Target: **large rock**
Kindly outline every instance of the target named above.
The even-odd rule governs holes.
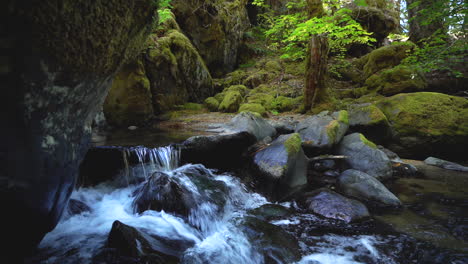
[[[425,158],[430,155],[455,160],[461,160],[467,156],[468,142],[468,99],[464,98],[437,93],[425,92],[418,93],[400,94],[387,98],[383,99],[376,105],[381,109],[388,119],[392,126],[392,140],[387,147],[403,157]]]
[[[377,92],[386,96],[389,96],[405,92],[415,92],[425,90],[427,83],[424,76],[422,72],[412,67],[400,65],[399,66],[389,69],[381,71],[369,77],[365,82],[365,84],[368,88],[370,90]]]
[[[324,217],[334,219],[341,220],[348,223],[364,218],[369,216],[369,212],[365,205],[358,201],[347,198],[341,195],[327,189],[319,189],[313,196],[309,197],[306,201],[307,209],[315,213]]]
[[[399,12],[395,9],[389,6],[393,4],[386,1],[376,0],[378,1],[372,1],[366,0],[367,6],[355,6],[351,8],[351,16],[359,23],[363,26],[363,28],[372,34],[371,36],[377,40],[377,45],[380,46],[385,38],[391,33],[396,30],[399,25]]]
[[[276,129],[269,123],[258,114],[250,112],[241,112],[232,119],[228,126],[230,130],[238,132],[243,132],[243,131],[247,132],[255,137],[259,141],[267,137],[273,137],[276,133]]]
[[[237,63],[239,49],[244,32],[249,26],[249,21],[246,8],[248,0],[230,0],[226,1],[216,0],[175,0],[171,2],[176,19],[182,29],[187,35],[199,51],[211,72],[215,76],[219,76],[234,69]]]
[[[5,263],[15,263],[10,254],[20,257],[37,245],[46,232],[54,228],[67,204],[75,183],[79,164],[89,146],[92,120],[100,109],[113,79],[119,68],[141,52],[154,20],[155,6],[153,0],[131,1],[123,0],[101,1],[82,1],[66,0],[58,2],[53,0],[35,1],[19,1],[7,0],[0,3],[0,44],[3,54],[0,69],[1,80],[6,94],[6,104],[2,104],[2,124],[1,135],[4,139],[0,145],[0,195],[1,207],[9,214],[4,217],[1,241],[5,252],[0,258],[6,259]]]
[[[208,136],[196,136],[188,139],[181,145],[181,159],[182,163],[191,163],[195,164],[200,163],[210,168],[231,169],[240,167],[243,162],[242,155],[248,148],[256,142],[256,137],[246,131],[229,134]]]
[[[344,137],[338,147],[338,154],[348,156],[346,161],[352,169],[360,170],[378,179],[389,179],[392,175],[392,165],[390,159],[380,150],[377,147],[374,143],[366,139],[365,136],[359,133],[354,133]]]
[[[144,65],[140,59],[125,66],[117,75],[114,80],[111,88],[106,98],[103,108],[106,120],[111,125],[125,127],[142,124],[153,117],[153,108],[150,87],[150,83],[146,75]]]
[[[375,202],[378,204],[386,206],[398,206],[402,204],[397,197],[392,193],[380,182],[375,178],[363,172],[356,170],[351,169],[345,171],[339,176],[338,181],[340,187],[346,195],[354,197],[358,199],[366,201]]]
[[[435,166],[449,170],[460,171],[464,172],[468,172],[468,168],[467,166],[463,166],[459,164],[452,162],[440,159],[433,157],[429,157],[423,161],[423,162],[429,165]]]
[[[348,119],[348,111],[342,111],[329,114],[327,110],[317,115],[312,116],[299,123],[296,128],[296,132],[300,134],[304,147],[308,152],[317,149],[329,149],[339,142],[345,134],[348,129],[349,120]]]
[[[183,104],[189,101],[200,103],[206,98],[214,94],[214,90],[213,81],[209,71],[200,55],[189,39],[182,33],[176,29],[166,31],[163,36],[159,37],[153,34],[150,39],[150,47],[146,53],[145,67],[151,84],[151,90],[155,112],[160,113],[168,110],[177,105]]]
[[[379,143],[384,141],[390,137],[390,125],[387,118],[379,108],[372,104],[368,103],[369,104],[352,105],[348,111],[349,113],[349,130],[352,132],[358,132],[366,135],[371,141]]]
[[[304,187],[307,183],[307,159],[301,147],[301,140],[299,134],[295,133],[287,135],[281,135],[267,147],[256,152],[253,158],[254,168],[258,173],[257,184],[259,189],[275,200],[281,200]]]

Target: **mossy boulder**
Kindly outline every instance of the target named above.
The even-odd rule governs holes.
[[[417,93],[400,94],[387,98],[382,99],[377,105],[387,117],[392,127],[392,142],[387,146],[403,157],[407,157],[424,158],[428,156],[435,156],[446,157],[449,159],[461,159],[461,157],[466,157],[468,146],[468,99],[464,98],[437,93],[427,92],[421,92]]]
[[[293,110],[294,108],[298,106],[297,104],[297,100],[296,100],[293,98],[282,96],[278,96],[271,101],[269,108],[273,110],[275,110],[279,112],[284,112]]]
[[[259,70],[252,73],[244,80],[243,84],[248,87],[251,88],[255,88],[262,84],[265,84],[272,80],[275,76],[275,74],[271,72],[265,71],[267,70]]]
[[[245,103],[247,104],[242,104],[239,109],[239,112],[242,112],[247,111],[257,113],[263,116],[265,116],[267,112],[267,110],[261,104],[255,103]]]
[[[242,85],[232,85],[224,90],[225,93],[232,91],[236,91],[240,93],[243,97],[246,96],[249,91],[249,90],[246,86]]]
[[[252,92],[254,91],[250,92],[246,99],[248,103],[255,104],[259,104],[266,108],[269,108],[271,104],[271,103],[274,99],[274,96],[270,94],[266,93],[258,92]]]
[[[349,119],[350,131],[355,132],[363,133],[372,141],[380,143],[384,141],[390,137],[390,124],[387,118],[381,110],[373,104],[367,103],[365,104],[355,105],[351,105],[348,110],[349,114]]]
[[[307,154],[312,154],[323,149],[330,149],[342,139],[348,129],[349,123],[347,111],[334,112],[336,113],[329,113],[328,111],[324,111],[316,115],[309,117],[297,125],[296,132],[300,134],[303,142],[302,144]]]
[[[177,21],[181,28],[187,35],[199,51],[211,72],[215,76],[219,76],[234,69],[237,63],[241,43],[244,32],[250,25],[246,10],[247,0],[204,0],[200,1],[188,0],[173,0],[171,3]]]
[[[219,107],[220,102],[215,98],[213,97],[208,97],[204,102],[205,106],[211,111],[217,111]]]
[[[281,135],[267,147],[255,153],[253,158],[254,170],[258,172],[254,174],[259,183],[257,188],[268,196],[275,200],[281,200],[303,188],[307,183],[306,171],[307,169],[307,158],[304,153],[301,146],[301,138],[299,134],[295,133],[287,135]]]
[[[153,116],[153,110],[150,87],[150,83],[145,73],[145,69],[140,58],[138,61],[125,65],[122,70],[118,73],[114,80],[108,95],[105,101],[103,109],[107,122],[111,125],[123,127],[142,124]]]
[[[386,96],[389,96],[404,92],[415,92],[424,90],[427,86],[427,84],[423,74],[417,70],[411,67],[407,66],[399,65],[399,66],[376,73],[371,76],[365,81],[365,85],[371,90],[375,91]]]
[[[226,112],[233,113],[237,112],[242,102],[243,98],[242,94],[238,91],[233,90],[235,91],[230,91],[226,92],[224,97],[219,106],[218,110],[222,112]]]
[[[152,42],[147,52],[145,66],[147,74],[151,84],[151,89],[153,97],[153,106],[156,113],[161,113],[171,109],[175,105],[179,105],[189,101],[201,103],[206,98],[213,95],[214,91],[212,78],[203,60],[198,53],[198,52],[187,37],[177,30],[169,30],[164,36],[160,37],[153,35],[151,36]]]
[[[363,26],[363,28],[372,34],[371,36],[377,40],[377,44],[380,45],[387,36],[393,31],[397,29],[398,25],[399,17],[399,13],[394,10],[390,10],[388,2],[384,1],[384,5],[371,4],[367,0],[368,6],[364,7],[360,6],[356,6],[352,8],[351,16],[359,23]]]
[[[361,66],[364,72],[365,78],[367,78],[381,70],[394,67],[400,64],[403,59],[415,48],[414,44],[410,42],[401,42],[399,43],[395,43],[391,45],[382,47],[373,51],[359,59],[355,63],[356,66]]]

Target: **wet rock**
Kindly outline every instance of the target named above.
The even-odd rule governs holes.
[[[356,132],[364,134],[368,138],[372,141],[378,143],[384,141],[391,136],[391,132],[390,125],[386,117],[383,113],[379,108],[372,104],[362,104],[360,105],[354,105],[348,110],[349,114],[349,130],[354,133]]]
[[[315,161],[311,161],[310,163],[312,167],[315,171],[323,172],[336,168],[336,162],[333,160],[313,160]]]
[[[349,124],[347,111],[342,111],[331,114],[327,111],[325,111],[310,117],[298,124],[295,131],[300,134],[306,154],[312,153],[318,149],[329,149],[339,142],[345,134],[348,129],[348,124]]]
[[[245,131],[254,136],[258,141],[263,139],[266,137],[271,137],[275,136],[276,132],[275,128],[259,115],[251,112],[242,112],[235,116],[231,121],[228,126],[230,130],[237,132]]]
[[[192,137],[183,142],[181,148],[181,163],[191,163],[195,164],[200,163],[208,167],[213,168],[229,169],[241,167],[243,160],[242,155],[250,146],[256,142],[256,138],[251,134],[245,131],[231,134],[225,134],[209,136],[200,136]]]
[[[3,50],[1,87],[5,87],[7,102],[1,112],[5,114],[1,132],[2,137],[10,140],[0,143],[0,167],[5,168],[6,173],[1,175],[0,200],[3,208],[10,213],[4,219],[6,228],[2,234],[1,241],[6,253],[0,257],[10,263],[17,262],[7,257],[14,252],[16,258],[23,256],[38,244],[44,235],[55,227],[65,209],[75,184],[79,165],[90,145],[92,120],[100,110],[115,75],[119,68],[135,58],[144,46],[152,26],[156,7],[152,0],[132,1],[117,0],[113,4],[87,0],[78,2],[73,0],[55,1],[46,0],[33,2],[19,1],[2,1],[0,5],[0,16],[3,20],[1,25],[15,25],[0,28],[0,42]],[[22,250],[23,254],[18,254],[18,249]]]
[[[265,263],[276,263],[280,261],[283,263],[293,263],[299,260],[301,255],[299,245],[295,237],[285,231],[280,227],[254,217],[245,217],[242,222],[240,228],[247,236],[253,245],[260,250],[260,252],[264,255]]]
[[[301,147],[301,140],[299,134],[295,133],[294,134],[284,135],[280,136],[265,148],[256,152],[253,157],[253,161],[254,179],[258,181],[257,186],[264,193],[275,200],[281,200],[291,195],[304,187],[307,183],[307,159]]]
[[[351,169],[345,171],[340,175],[338,180],[339,186],[344,193],[349,196],[354,197],[360,200],[367,201],[375,202],[382,205],[387,206],[400,206],[401,204],[400,200],[392,193],[380,182],[375,178],[363,172],[356,170]]]
[[[338,153],[349,157],[345,160],[352,169],[360,170],[380,180],[387,179],[392,177],[392,164],[388,157],[380,150],[379,150],[375,144],[368,140],[361,133],[354,133],[344,137],[344,138],[338,147]]]
[[[460,159],[460,157],[466,157],[466,149],[468,149],[468,99],[444,94],[428,92],[419,92],[417,93],[399,94],[394,96],[382,99],[377,105],[386,116],[392,126],[392,137],[390,142],[386,146],[391,150],[406,158],[425,158],[429,155],[454,160]]]
[[[274,121],[275,120],[270,120],[269,122],[276,130],[277,134],[287,134],[294,133],[295,128],[295,124],[294,124],[291,122],[286,121],[282,120]]]
[[[343,221],[347,223],[355,221],[369,216],[369,212],[365,205],[358,201],[351,199],[345,197],[327,189],[320,189],[314,194],[306,200],[307,210],[309,210],[324,217]]]
[[[118,261],[120,256],[124,256],[123,260],[128,257],[127,261],[131,261],[128,263],[150,263],[161,264],[165,263],[170,264],[180,263],[178,257],[165,254],[154,249],[152,245],[145,236],[135,228],[124,224],[119,221],[115,221],[110,232],[106,246],[112,249],[116,249],[116,252],[111,251],[107,251],[107,254],[103,254],[94,260],[97,264],[101,258],[101,260],[112,257]],[[130,262],[137,260],[141,262]]]
[[[91,208],[85,203],[81,201],[74,199],[70,199],[68,204],[67,211],[68,215],[71,216],[81,214],[87,212],[91,212]]]
[[[183,216],[188,216],[192,208],[195,208],[197,204],[196,198],[187,186],[185,186],[169,175],[162,172],[155,172],[138,188],[134,192],[135,198],[133,202],[133,207],[137,213],[141,213],[147,210],[161,211],[161,210]]]
[[[281,205],[275,204],[265,204],[258,208],[249,211],[249,213],[258,218],[268,221],[272,219],[273,218],[280,218],[285,217],[291,214],[292,212],[291,210]]]
[[[424,163],[435,166],[443,168],[449,170],[459,171],[468,172],[468,167],[452,162],[436,158],[432,157],[428,157],[428,158],[424,160]]]
[[[154,112],[151,97],[150,83],[146,75],[144,66],[141,57],[138,60],[123,67],[121,71],[117,75],[114,80],[111,88],[106,98],[103,109],[107,121],[110,125],[118,127],[126,127],[135,124],[143,124],[153,117]]]

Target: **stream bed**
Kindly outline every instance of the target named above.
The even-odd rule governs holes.
[[[374,263],[390,264],[409,263],[443,263],[460,264],[468,262],[467,227],[467,197],[463,189],[446,192],[442,182],[406,179],[395,182],[392,187],[406,205],[401,210],[379,211],[372,218],[349,224],[336,220],[325,219],[308,212],[292,201],[280,204],[271,203],[263,196],[250,190],[234,173],[222,173],[199,164],[179,165],[179,151],[173,147],[161,147],[153,149],[136,148],[142,158],[149,157],[150,162],[142,163],[123,171],[112,180],[96,186],[76,189],[72,195],[70,205],[80,206],[68,209],[58,226],[43,239],[36,256],[29,259],[29,263],[174,263],[163,260],[142,262],[142,258],[117,258],[109,255],[110,233],[116,220],[139,231],[149,246],[137,239],[136,250],[138,256],[149,250],[177,258],[182,263],[253,263],[343,264]],[[147,195],[153,191],[160,193],[156,201],[148,201]],[[177,190],[177,195],[166,190]]]

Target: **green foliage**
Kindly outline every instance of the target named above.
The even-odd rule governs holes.
[[[277,16],[273,18],[269,28],[264,33],[272,43],[271,47],[276,48],[281,48],[284,53],[282,58],[296,60],[305,58],[307,43],[310,39],[312,35],[319,34],[327,34],[329,41],[331,53],[338,54],[344,54],[348,46],[352,44],[369,44],[375,41],[368,32],[363,29],[362,26],[351,17],[351,10],[346,8],[342,8],[329,16],[325,16],[320,18],[316,17],[308,19],[306,12],[300,12]]]
[[[158,15],[159,19],[158,24],[162,24],[163,23],[170,18],[171,18],[172,14],[171,10],[172,6],[170,4],[171,0],[160,0],[159,3]]]

